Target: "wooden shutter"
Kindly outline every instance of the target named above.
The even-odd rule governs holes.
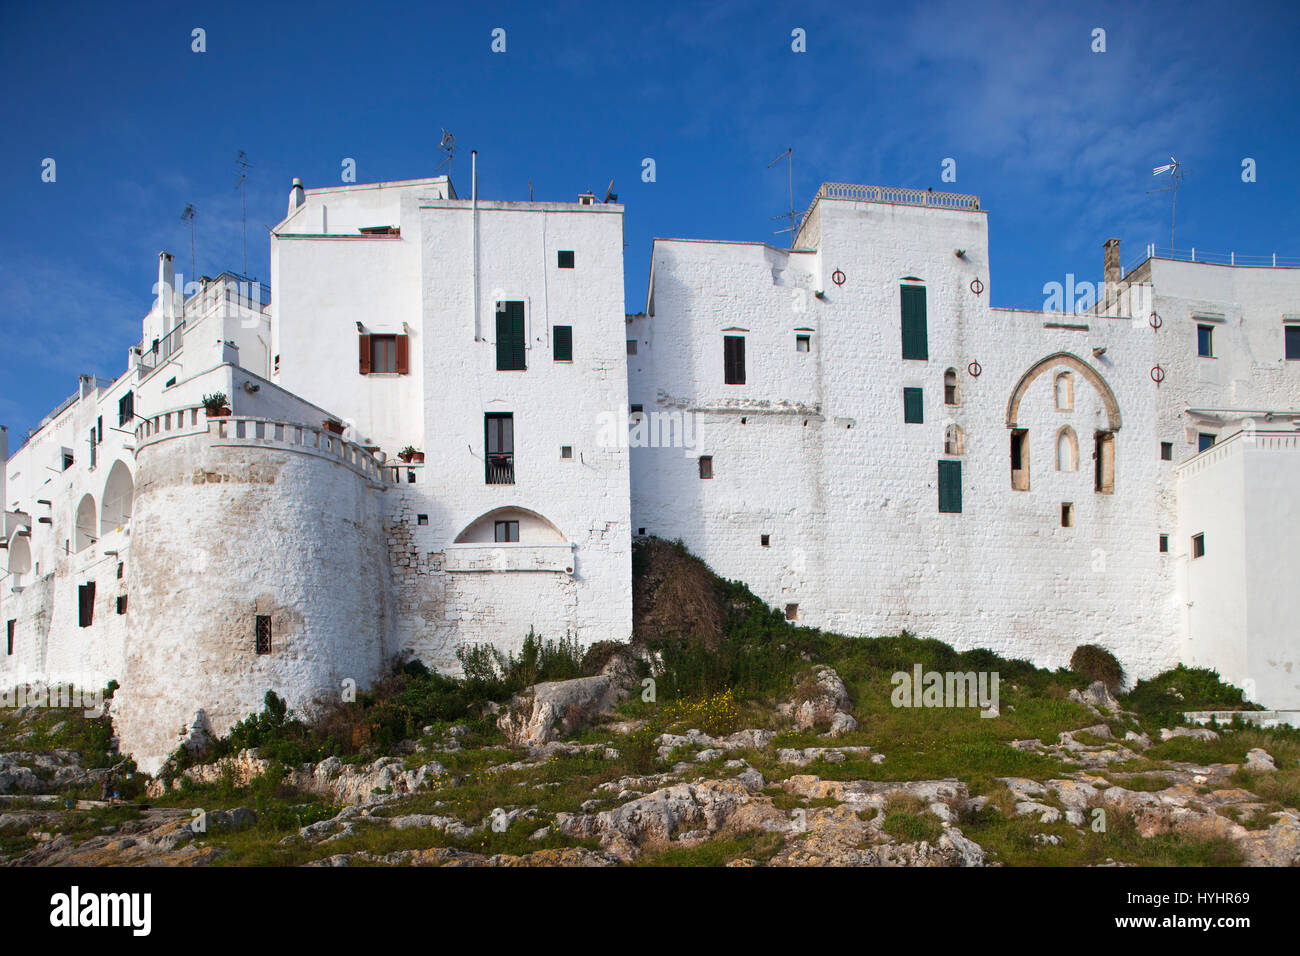
[[[926,290],[924,286],[902,285],[901,291],[902,337],[902,358],[908,360],[928,360],[928,346],[926,300]]]
[[[359,366],[360,374],[365,375],[370,374],[371,368],[371,335],[363,333],[359,335]]]
[[[79,627],[90,627],[93,619],[93,613],[95,590],[95,582],[89,582],[79,587]]]
[[[941,460],[938,463],[938,504],[940,513],[962,513],[961,461]]]
[[[521,300],[509,303],[510,321],[511,325],[513,369],[526,369],[524,304]]]
[[[923,390],[919,388],[903,388],[904,402],[905,423],[923,423]]]
[[[524,304],[522,301],[506,301],[503,309],[498,308],[496,315],[497,339],[497,370],[522,370],[526,368],[526,350]]]
[[[396,342],[396,367],[395,369],[397,374],[409,374],[409,336],[403,334],[395,336]]]
[[[553,326],[553,348],[555,361],[572,361],[573,357],[572,344],[572,326]]]
[[[724,336],[724,383],[729,384],[745,384],[746,379],[745,370],[745,340],[743,336],[729,336]]]

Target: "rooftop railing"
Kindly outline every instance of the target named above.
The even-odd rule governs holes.
[[[1234,251],[1223,253],[1209,252],[1192,247],[1180,249],[1158,247],[1154,244],[1148,244],[1141,255],[1124,270],[1126,274],[1152,258],[1180,261],[1236,266],[1245,266],[1279,268],[1300,268],[1300,257],[1280,256],[1275,253],[1266,255],[1253,255],[1239,254]]]
[[[925,189],[832,183],[823,183],[814,199],[840,199],[965,210],[978,210],[980,206],[978,195],[947,193]]]

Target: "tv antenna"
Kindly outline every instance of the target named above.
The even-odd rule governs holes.
[[[191,235],[192,269],[191,281],[196,281],[197,275],[195,248],[195,228],[196,208],[191,204],[186,204],[185,209],[180,217],[182,221],[189,223]]]
[[[438,149],[443,153],[445,157],[435,170],[435,174],[452,161],[454,154],[455,142],[454,135],[443,127]]]
[[[774,235],[790,232],[790,242],[792,248],[795,231],[795,211],[793,205],[792,170],[792,148],[789,148],[767,165],[769,169],[776,165],[783,158],[787,160],[788,171],[789,204],[787,214],[771,217],[772,220],[789,219],[789,227],[773,231]]]
[[[246,172],[250,165],[247,160],[245,151],[240,150],[238,154],[236,165],[240,174],[239,180],[235,188],[241,192],[241,218],[243,237],[243,275],[248,276],[247,257],[246,216]]]
[[[1147,191],[1148,194],[1171,190],[1173,191],[1173,204],[1171,220],[1171,252],[1176,251],[1175,239],[1176,235],[1176,209],[1177,193],[1180,182],[1184,175],[1181,169],[1181,163],[1171,156],[1170,163],[1155,167],[1152,172],[1154,176],[1169,173],[1172,181],[1172,185]]]

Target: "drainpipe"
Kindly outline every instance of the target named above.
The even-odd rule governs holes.
[[[481,340],[480,313],[479,238],[479,228],[477,198],[477,180],[476,149],[471,154],[472,200],[472,226],[473,260],[472,268],[473,278],[473,318],[474,338],[476,342]]]

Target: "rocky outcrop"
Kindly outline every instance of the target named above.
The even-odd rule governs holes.
[[[857,728],[856,722],[851,716],[851,702],[846,688],[841,678],[833,668],[819,665],[803,676],[790,703],[790,713],[798,730],[807,731],[819,727],[828,727],[837,736]]]
[[[519,746],[535,746],[572,734],[598,714],[606,713],[629,695],[618,668],[608,673],[570,680],[540,683],[514,698],[497,718],[498,726],[511,744]]]

